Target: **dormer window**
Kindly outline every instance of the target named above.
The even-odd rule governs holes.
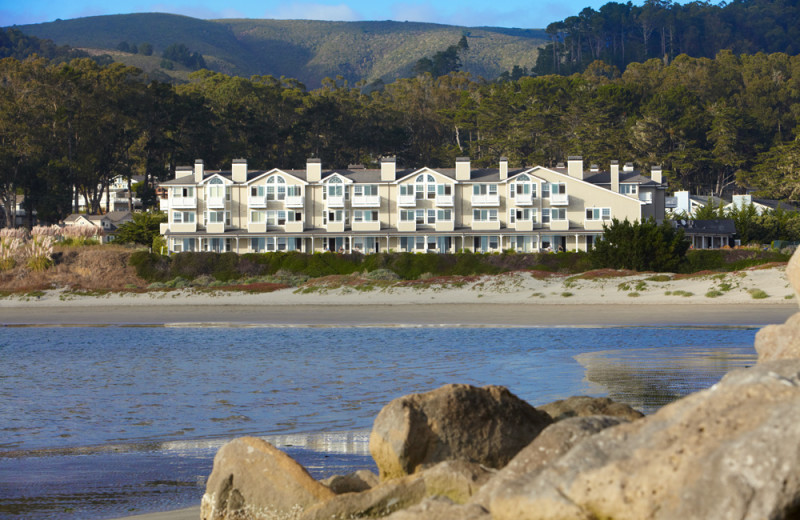
[[[226,192],[224,184],[222,180],[218,178],[214,178],[209,181],[208,186],[208,197],[213,198],[220,199],[224,197]]]
[[[436,180],[431,174],[419,174],[415,180],[416,186],[416,198],[420,200],[425,198],[430,199],[434,199],[436,195]]]
[[[286,194],[286,182],[284,178],[278,175],[276,175],[269,178],[266,182],[266,186],[267,200],[285,200]]]

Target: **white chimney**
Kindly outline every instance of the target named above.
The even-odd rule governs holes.
[[[380,163],[381,173],[381,181],[388,182],[392,182],[396,180],[396,157],[385,157],[381,159]]]
[[[247,180],[247,159],[234,159],[232,162],[232,179],[234,183],[245,183]]]
[[[204,162],[200,159],[196,159],[194,167],[194,179],[195,183],[199,183],[203,180],[204,176]]]
[[[568,176],[583,180],[584,176],[583,167],[583,161],[581,156],[569,156],[567,164]]]
[[[663,181],[662,170],[661,165],[656,165],[651,167],[651,180],[661,185]]]
[[[306,167],[307,177],[307,182],[319,182],[321,179],[321,159],[317,158],[308,158]]]
[[[630,162],[629,162],[624,165],[623,170],[625,172],[633,172],[634,170],[634,164]]]
[[[175,179],[176,179],[193,175],[193,170],[191,166],[176,166],[175,171]]]
[[[618,193],[620,192],[620,178],[619,163],[616,159],[610,162],[610,173],[611,191]]]
[[[461,181],[469,181],[471,177],[470,157],[456,157],[456,180]]]
[[[683,213],[687,216],[691,216],[691,208],[690,204],[689,191],[678,191],[674,193],[677,200],[676,211],[678,213]]]
[[[501,157],[499,163],[499,176],[500,180],[506,180],[508,177],[508,157]]]

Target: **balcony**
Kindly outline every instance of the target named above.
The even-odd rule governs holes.
[[[169,210],[170,208],[170,199],[160,199],[159,202],[159,208],[160,210],[165,212]]]
[[[326,200],[326,207],[331,208],[345,208],[345,200],[344,196],[331,196],[329,195]]]
[[[398,231],[403,232],[407,232],[416,231],[417,228],[415,220],[409,221],[398,221],[397,225]]]
[[[254,196],[250,195],[252,196],[248,196],[248,208],[266,208],[267,206],[266,197],[262,195],[263,196]]]
[[[363,195],[361,196],[353,196],[351,203],[352,207],[356,208],[369,207],[380,207],[380,196],[376,195]]]
[[[436,195],[435,202],[436,207],[453,207],[453,195]]]
[[[569,220],[552,220],[549,225],[549,228],[554,231],[569,231]]]
[[[517,220],[513,225],[513,229],[517,231],[533,231],[533,220]]]
[[[437,220],[435,224],[435,231],[439,232],[446,231],[454,231],[454,221],[452,220],[447,221],[443,220]]]
[[[169,205],[171,209],[193,209],[197,207],[197,201],[196,197],[175,197],[169,199]]]
[[[267,231],[267,227],[266,222],[258,222],[256,223],[252,222],[248,222],[247,230],[251,233],[263,233]]]
[[[560,194],[552,193],[550,196],[550,206],[569,206],[569,198],[567,194]]]
[[[381,227],[381,221],[369,221],[367,222],[352,222],[352,231],[380,231]]]
[[[343,232],[345,229],[345,221],[329,221],[326,226],[326,230],[329,232]]]
[[[304,197],[301,195],[293,195],[291,196],[287,196],[285,200],[285,206],[288,208],[302,208],[304,205]]]
[[[485,195],[472,195],[472,207],[499,206],[499,194],[487,194]]]
[[[521,206],[529,206],[533,204],[533,196],[530,194],[515,194],[514,200],[516,205]]]
[[[412,207],[416,206],[416,196],[413,194],[409,195],[398,195],[398,205],[401,206]]]
[[[225,197],[209,197],[206,202],[207,202],[207,207],[211,209],[224,209],[225,205]]]
[[[169,223],[160,223],[160,227],[159,231],[162,235],[168,232],[170,227],[169,228]]]

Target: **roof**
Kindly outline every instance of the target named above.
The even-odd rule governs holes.
[[[636,171],[619,171],[619,183],[635,183],[641,185],[648,185],[659,186],[660,184]],[[590,183],[600,185],[611,185],[611,175],[609,171],[601,171],[596,173],[584,174],[584,180]],[[567,174],[567,168],[553,168],[553,170]]]
[[[730,219],[712,219],[710,220],[679,220],[671,221],[673,226],[679,229],[683,229],[688,234],[721,234],[732,235],[736,234],[736,229],[734,220]]]
[[[122,222],[124,220],[132,220],[132,212],[125,210],[118,211],[111,211],[105,215],[110,221],[117,224]]]
[[[800,207],[797,206],[789,202],[771,199],[752,198],[752,203],[762,205],[774,210],[779,207],[786,211],[800,211]]]

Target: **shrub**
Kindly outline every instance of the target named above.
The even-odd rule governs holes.
[[[666,223],[659,225],[652,219],[631,223],[627,219],[621,222],[614,218],[609,226],[604,225],[604,234],[589,254],[594,266],[619,269],[630,269],[638,271],[648,271],[677,272],[684,262],[689,244],[684,238],[683,230],[677,230]]]
[[[401,278],[395,272],[388,269],[381,268],[367,273],[366,278],[370,280],[383,281],[389,281],[398,280]]]
[[[769,296],[766,292],[761,289],[751,289],[750,288],[749,293],[753,299],[764,299],[769,297]]]

